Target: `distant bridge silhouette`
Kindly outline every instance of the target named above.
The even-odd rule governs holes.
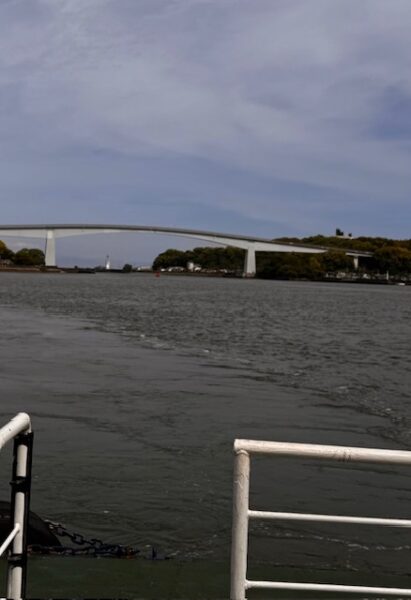
[[[48,224],[44,225],[0,225],[0,237],[14,236],[18,237],[41,238],[46,239],[45,258],[46,267],[56,267],[56,238],[103,233],[140,232],[171,235],[188,238],[192,238],[222,245],[245,249],[244,276],[253,277],[256,272],[256,252],[273,252],[304,253],[317,254],[336,249],[328,247],[266,239],[257,237],[178,228],[173,228],[157,226],[131,225],[63,224]],[[372,253],[346,249],[341,249],[348,255],[353,257],[355,267],[357,268],[359,257],[370,257]]]

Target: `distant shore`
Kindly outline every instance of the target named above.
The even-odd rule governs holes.
[[[0,266],[0,273],[34,273],[38,274],[51,273],[61,274],[66,273],[93,273],[98,272],[94,269],[90,268],[71,268],[49,267],[25,266],[18,266],[8,267]]]
[[[243,278],[241,274],[217,272],[186,272],[134,271],[128,272],[121,269],[100,270],[88,267],[81,268],[77,267],[8,267],[0,266],[0,273],[11,273],[54,274],[108,274],[141,275],[151,275],[155,277],[184,277],[207,278]],[[356,284],[410,286],[411,281],[391,280],[372,278],[352,278],[326,277],[319,279],[298,278],[294,279],[266,278],[257,276],[255,279],[264,279],[274,281],[285,281],[333,283],[350,284]]]

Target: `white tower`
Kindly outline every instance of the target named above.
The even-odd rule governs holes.
[[[110,258],[108,254],[106,257],[105,265],[105,269],[107,270],[110,270],[111,268]]]

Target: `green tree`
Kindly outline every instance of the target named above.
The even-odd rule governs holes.
[[[287,279],[318,279],[323,276],[324,270],[320,259],[318,255],[314,255],[298,253],[270,253],[260,259],[260,266],[257,274],[264,278]]]
[[[346,255],[344,251],[336,249],[337,250],[331,250],[320,255],[320,260],[322,264],[324,270],[328,272],[347,271],[353,270],[353,259]]]
[[[162,268],[167,268],[171,266],[178,266],[185,267],[187,262],[186,252],[175,249],[169,249],[162,253],[157,256],[153,263],[153,270],[158,270]]]
[[[14,257],[14,253],[10,250],[4,242],[0,240],[0,260],[12,260],[13,262]]]
[[[204,269],[210,269],[236,271],[242,269],[244,264],[244,250],[232,247],[197,247],[192,250],[184,251],[173,249],[169,249],[157,256],[153,263],[153,270],[157,270],[163,268],[168,268],[172,266],[186,267],[188,262],[193,262],[199,265]]]
[[[15,264],[23,266],[43,266],[45,263],[45,256],[43,251],[37,248],[24,248],[16,252],[14,259]]]
[[[388,271],[393,275],[406,275],[411,273],[411,251],[404,247],[392,246],[385,246],[375,251],[373,258],[376,266],[379,271],[383,273]]]

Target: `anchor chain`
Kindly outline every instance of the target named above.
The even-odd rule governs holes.
[[[87,538],[81,534],[69,531],[64,525],[49,520],[45,520],[46,525],[48,526],[49,530],[59,537],[67,537],[74,545],[82,547],[77,547],[63,545],[59,546],[49,546],[34,544],[29,546],[28,551],[32,554],[41,554],[67,556],[83,556],[106,557],[129,558],[134,557],[141,552],[136,548],[119,544],[112,544],[106,543],[97,538]],[[151,554],[151,559],[156,560],[157,554],[153,547]]]

